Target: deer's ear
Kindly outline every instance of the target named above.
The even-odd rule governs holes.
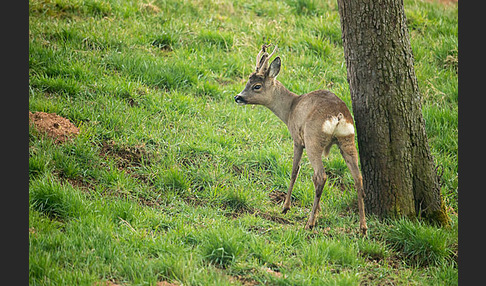
[[[281,65],[281,62],[280,57],[276,57],[272,62],[270,65],[269,69],[269,73],[268,75],[273,78],[277,77],[277,76],[279,73]]]

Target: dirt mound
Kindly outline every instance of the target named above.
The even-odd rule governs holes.
[[[57,115],[58,114],[53,113],[37,112],[33,113],[29,111],[29,124],[33,124],[37,130],[45,134],[49,137],[53,139],[57,143],[63,143],[68,139],[73,137],[79,134],[79,129],[72,123],[67,119]]]

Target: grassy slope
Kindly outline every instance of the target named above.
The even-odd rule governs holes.
[[[71,142],[59,145],[30,128],[29,156],[29,279],[32,284],[73,284],[87,285],[106,280],[128,285],[155,284],[159,281],[181,282],[188,285],[239,284],[263,283],[279,285],[366,284],[457,284],[457,215],[452,215],[453,227],[444,229],[406,221],[383,222],[369,216],[369,238],[358,237],[357,210],[352,178],[335,146],[325,164],[329,179],[324,191],[321,215],[313,232],[303,230],[313,197],[312,172],[306,157],[293,194],[294,208],[283,217],[274,195],[286,190],[291,167],[292,143],[285,126],[265,107],[237,107],[232,97],[242,89],[264,37],[279,45],[283,64],[279,80],[298,94],[325,87],[337,94],[351,107],[342,48],[339,18],[335,1],[216,1],[104,1],[30,0],[29,5],[29,111],[54,112],[71,120],[81,129],[81,134]],[[443,174],[443,193],[452,213],[457,213],[457,4],[445,6],[421,1],[405,1],[418,79],[424,100],[423,110],[432,151]]]

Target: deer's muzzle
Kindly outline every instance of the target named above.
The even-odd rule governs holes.
[[[241,104],[245,104],[247,103],[245,99],[239,94],[234,97],[236,103]]]

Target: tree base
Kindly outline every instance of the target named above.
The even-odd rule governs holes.
[[[451,220],[448,214],[445,202],[444,201],[442,197],[441,199],[441,204],[439,209],[426,214],[422,214],[422,218],[423,218],[429,222],[444,227],[448,226],[451,224]]]

